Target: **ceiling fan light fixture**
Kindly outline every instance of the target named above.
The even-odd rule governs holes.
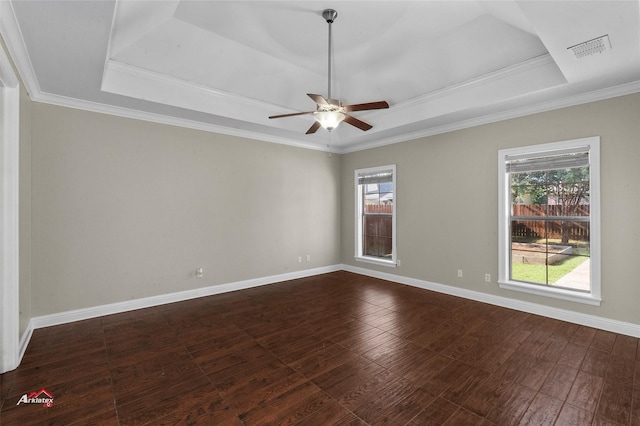
[[[337,127],[345,118],[345,114],[338,110],[321,111],[323,110],[314,112],[314,117],[317,122],[326,130],[330,131]]]
[[[369,110],[390,108],[386,101],[381,101],[357,104],[343,105],[339,99],[333,99],[331,90],[332,74],[331,57],[332,59],[332,37],[331,26],[337,16],[337,12],[332,9],[325,9],[322,15],[328,24],[328,95],[325,99],[322,95],[306,93],[316,104],[318,108],[314,111],[298,112],[269,116],[269,119],[313,114],[315,120],[311,127],[306,132],[307,135],[315,133],[321,127],[328,131],[335,129],[342,121],[361,130],[366,131],[373,127],[369,124],[350,115],[351,112]]]

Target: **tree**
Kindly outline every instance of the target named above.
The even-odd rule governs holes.
[[[589,203],[590,188],[589,167],[580,167],[578,168],[562,169],[517,173],[511,173],[511,180],[512,202],[517,204],[529,199],[533,205],[545,205],[545,212],[547,216],[558,216],[562,217],[581,216],[579,207]],[[561,243],[567,245],[569,241],[572,224],[567,221],[561,221]]]
[[[556,201],[559,206],[559,211],[557,215],[565,217],[570,216],[580,216],[578,208],[583,204],[588,204],[589,200],[589,192],[590,188],[589,171],[588,167],[559,170],[553,170],[546,172],[547,176],[547,181],[546,185],[548,197]],[[569,241],[571,227],[571,223],[562,220],[561,225],[561,243],[567,245]]]

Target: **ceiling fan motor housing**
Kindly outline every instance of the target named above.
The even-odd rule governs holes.
[[[329,131],[333,130],[343,121],[364,131],[369,130],[372,126],[350,115],[348,112],[388,108],[389,106],[386,101],[380,101],[361,104],[356,104],[343,106],[340,100],[331,98],[331,72],[332,40],[331,25],[337,17],[337,11],[330,9],[325,9],[322,14],[323,17],[329,25],[328,68],[328,98],[315,94],[307,94],[317,105],[316,111],[311,111],[270,116],[269,118],[277,118],[313,114],[315,121],[305,134],[313,134],[321,127]]]
[[[325,20],[329,23],[333,23],[333,22],[337,17],[337,11],[336,11],[332,9],[325,9],[322,15]]]
[[[340,100],[334,99],[326,99],[326,100],[329,105],[320,105],[319,104],[318,109],[329,110],[327,111],[336,110],[342,108],[342,104]]]

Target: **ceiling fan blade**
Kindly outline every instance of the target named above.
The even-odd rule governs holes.
[[[384,109],[389,108],[389,104],[385,101],[379,101],[375,102],[366,103],[350,105],[343,106],[344,111],[349,112],[356,111],[369,110],[380,109]]]
[[[295,116],[312,114],[316,112],[317,111],[309,111],[307,112],[302,112],[286,114],[271,116],[267,117],[270,119],[288,117]]]
[[[325,98],[320,95],[314,94],[307,94],[317,105],[322,106],[326,106],[326,107],[330,106],[330,104]]]
[[[372,128],[372,126],[350,115],[346,114],[345,113],[345,117],[343,121],[364,131],[366,131]]]
[[[307,134],[312,134],[316,132],[321,126],[319,122],[315,121],[314,121],[313,125],[310,127],[306,133]]]

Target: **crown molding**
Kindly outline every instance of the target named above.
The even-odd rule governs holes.
[[[37,97],[41,90],[26,47],[11,1],[0,1],[0,35],[2,36],[24,86],[31,98]]]
[[[560,98],[486,115],[459,121],[444,125],[426,128],[422,130],[381,139],[375,142],[356,145],[339,151],[339,153],[343,154],[365,150],[408,141],[483,125],[555,110],[637,93],[640,93],[640,81],[632,82],[612,87]]]
[[[345,154],[395,144],[469,128],[554,110],[627,95],[640,92],[640,80],[630,83],[576,95],[561,98],[487,115],[439,126],[431,127],[414,132],[389,137],[344,148],[302,142],[291,138],[275,136],[253,131],[222,126],[110,105],[86,101],[42,92],[38,92],[36,96],[30,95],[33,101],[122,117],[210,132],[303,148],[339,154]]]
[[[501,121],[640,92],[640,80],[612,87],[575,95],[566,96],[525,106],[410,132],[386,137],[374,133],[363,142],[346,147],[335,146],[317,139],[307,142],[303,141],[304,135],[284,136],[191,120],[101,103],[77,99],[44,92],[41,89],[27,51],[11,1],[0,1],[0,31],[28,94],[33,101],[122,117],[250,139],[331,153],[344,154],[385,146]],[[394,110],[405,109],[439,99],[460,91],[476,88],[506,76],[511,76],[534,68],[547,66],[554,60],[548,55],[543,55],[517,65],[500,70],[478,79],[470,81],[393,106]],[[254,107],[264,107],[265,103],[257,101],[250,103]],[[185,82],[177,86],[187,85],[193,89],[199,88]],[[393,133],[393,127],[386,130]],[[225,96],[232,95],[219,92]],[[141,75],[148,75],[142,71]]]
[[[33,101],[59,106],[127,118],[203,131],[274,143],[307,149],[338,153],[334,148],[324,146],[316,144],[302,142],[288,138],[275,136],[253,131],[231,127],[222,126],[204,122],[191,120],[138,110],[72,98],[44,92],[40,92],[36,98],[32,97]]]
[[[218,89],[206,86],[135,66],[110,59],[106,61],[103,75],[101,91],[158,102],[220,116],[243,120],[237,116],[244,113],[254,117],[248,119],[266,118],[269,112],[274,110],[279,113],[290,113],[295,111],[271,104],[267,102],[241,96]],[[157,91],[161,91],[161,95],[157,95]],[[234,110],[235,114],[228,111]],[[153,99],[154,93],[157,99]]]
[[[468,91],[476,88],[501,82],[505,79],[520,75],[527,72],[534,72],[544,67],[553,67],[557,69],[557,66],[551,55],[547,53],[520,63],[483,75],[479,77],[413,98],[407,101],[394,105],[394,109],[405,110],[421,106],[423,104],[433,102],[459,92],[464,91]]]

